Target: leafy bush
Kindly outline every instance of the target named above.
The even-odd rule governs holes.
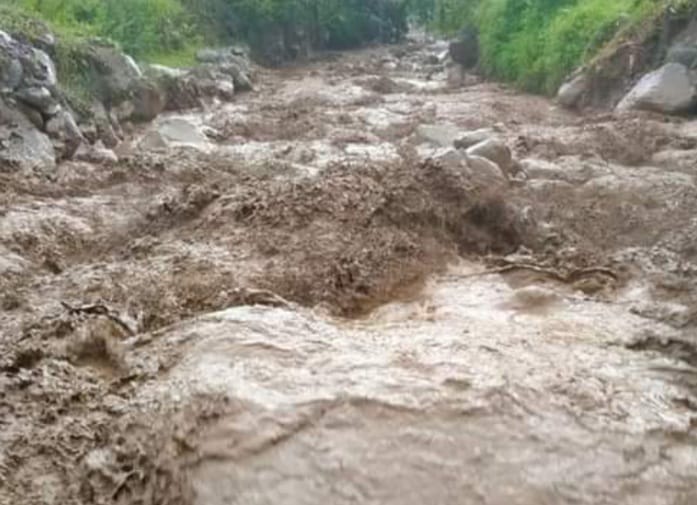
[[[480,34],[481,62],[482,68],[488,75],[513,82],[523,89],[539,92],[553,92],[569,72],[589,58],[622,27],[639,21],[667,2],[656,0],[422,0],[435,2],[433,26],[442,33],[451,34],[466,26],[476,28]],[[675,4],[695,3],[695,0],[668,0]]]
[[[180,50],[194,39],[194,30],[188,15],[178,0],[13,0],[14,4],[28,13],[49,21],[59,33],[69,33],[98,36],[118,42],[125,51],[137,56],[143,56],[154,53]]]
[[[57,33],[69,33],[98,36],[117,42],[125,51],[137,57],[162,61],[182,63],[182,59],[188,60],[202,44],[226,43],[236,39],[263,40],[267,30],[275,26],[289,32],[298,29],[312,35],[314,43],[318,46],[329,45],[334,48],[354,47],[371,40],[391,41],[397,39],[406,32],[406,3],[421,0],[1,0],[49,22]]]

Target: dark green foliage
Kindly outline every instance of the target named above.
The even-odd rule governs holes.
[[[10,0],[18,7],[29,13],[46,20],[59,32],[83,35],[95,35],[118,42],[127,52],[139,56],[162,52],[178,50],[191,41],[195,31],[188,14],[182,7],[178,0]]]
[[[207,44],[220,44],[242,39],[252,40],[265,36],[267,31],[281,29],[289,33],[295,32],[310,36],[312,45],[317,47],[348,48],[374,41],[396,41],[406,32],[407,0],[5,0],[16,8],[50,22],[54,30],[63,33],[97,36],[117,42],[126,52],[141,58],[170,60],[169,55],[193,55],[191,48]]]

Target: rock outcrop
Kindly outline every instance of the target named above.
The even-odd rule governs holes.
[[[187,119],[174,117],[165,119],[151,126],[149,130],[141,140],[139,146],[146,150],[155,151],[184,146],[204,150],[206,149],[209,143],[207,138],[200,127]]]
[[[55,64],[46,52],[25,42],[19,40],[0,30],[0,160],[4,161],[4,169],[44,169],[52,167],[57,159],[71,156],[81,141],[81,135],[71,112],[65,108],[58,86]]]
[[[48,136],[37,128],[12,102],[0,97],[0,173],[7,171],[43,171],[51,169],[55,166],[56,156],[54,148]]]
[[[665,113],[683,113],[688,112],[697,105],[697,80],[692,72],[681,63],[667,63],[659,69],[644,76],[622,100],[617,106],[617,110],[641,109]]]
[[[621,31],[612,42],[584,67],[576,70],[559,89],[557,99],[560,105],[571,108],[589,108],[626,110],[631,109],[649,110],[672,114],[692,113],[695,106],[693,90],[697,84],[697,12],[694,7],[676,9],[667,5],[662,16],[654,17],[651,26],[647,25],[629,40],[621,39],[628,35]]]
[[[589,81],[588,77],[582,70],[573,75],[565,82],[561,86],[557,94],[557,100],[560,105],[569,108],[573,108],[577,106],[583,95],[588,90]]]
[[[34,42],[28,37],[14,36],[0,30],[0,165],[2,170],[44,170],[53,168],[57,162],[75,157],[106,163],[114,163],[111,150],[124,140],[125,124],[152,121],[165,110],[179,110],[198,107],[210,99],[231,101],[237,91],[253,90],[253,69],[246,52],[239,48],[208,49],[198,52],[198,66],[185,70],[153,65],[142,70],[133,59],[113,45],[97,40],[70,46],[70,60],[79,62],[78,75],[68,76],[72,87],[79,82],[79,92],[60,86],[53,55],[57,54],[54,37],[49,34]],[[172,141],[171,128],[181,133],[179,127],[164,124],[159,144],[182,143],[177,137]],[[194,144],[199,145],[205,141],[205,137],[196,137]]]

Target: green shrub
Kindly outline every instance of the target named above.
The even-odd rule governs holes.
[[[554,92],[567,74],[591,57],[623,27],[639,22],[666,4],[666,0],[430,0],[435,2],[433,26],[442,33],[451,34],[464,27],[475,27],[480,34],[481,66],[484,72],[493,77],[513,82],[520,87],[529,91],[542,92]],[[675,5],[696,4],[696,0],[667,0]]]
[[[73,33],[87,35],[96,35],[117,42],[125,51],[136,56],[142,56],[150,53],[182,50],[193,35],[194,31],[190,18],[178,0],[13,0],[27,12],[47,20],[61,33]]]

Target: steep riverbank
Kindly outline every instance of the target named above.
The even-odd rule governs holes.
[[[2,173],[0,225],[0,479],[0,501],[31,503],[343,503],[692,504],[697,498],[695,275],[697,128],[693,121],[637,112],[580,116],[548,101],[467,76],[461,88],[448,85],[442,44],[417,41],[402,46],[335,55],[302,67],[260,71],[255,92],[236,96],[233,103],[162,115],[119,146],[116,163],[64,162],[49,174]]]

